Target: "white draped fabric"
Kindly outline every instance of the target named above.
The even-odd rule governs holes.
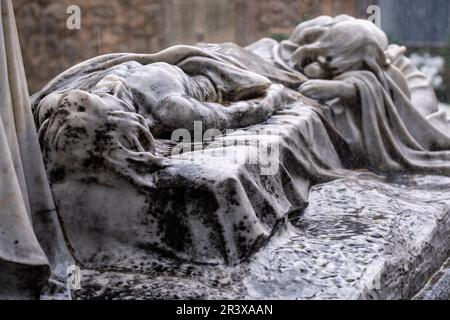
[[[1,15],[0,20],[0,298],[36,298],[41,288],[51,275],[51,269],[55,275],[63,275],[65,271],[64,261],[68,261],[68,256],[59,226],[55,208],[43,163],[29,101],[29,97],[11,0],[0,0]]]

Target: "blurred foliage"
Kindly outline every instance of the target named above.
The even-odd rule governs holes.
[[[287,40],[289,38],[289,34],[279,33],[272,33],[268,36],[271,38],[279,42],[285,40]]]
[[[445,46],[424,46],[418,47],[410,46],[406,45],[401,41],[393,36],[389,35],[388,36],[389,43],[394,43],[400,45],[405,45],[407,48],[407,55],[409,56],[413,53],[417,53],[421,54],[428,53],[433,56],[440,56],[444,58],[445,62],[444,71],[442,75],[444,82],[440,87],[435,89],[438,100],[443,103],[450,104],[450,35]]]

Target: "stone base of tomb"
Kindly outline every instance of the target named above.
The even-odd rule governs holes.
[[[291,217],[279,225],[275,233],[262,249],[248,261],[234,267],[192,264],[168,260],[162,257],[144,265],[135,264],[133,272],[117,270],[82,270],[81,289],[73,292],[75,299],[317,299],[428,299],[449,298],[449,264],[444,262],[450,255],[450,178],[438,176],[407,176],[384,178],[362,173],[359,177],[346,178],[313,187],[309,195],[309,206],[300,217]]]
[[[416,300],[450,300],[450,257],[437,272],[432,276],[430,280],[425,286],[414,298]]]

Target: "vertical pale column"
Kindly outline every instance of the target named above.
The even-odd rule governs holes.
[[[0,0],[1,17],[0,22],[0,298],[34,298],[50,275],[50,263],[54,272],[63,276],[65,266],[70,259],[63,240],[42,159],[31,109],[12,5],[11,0]]]

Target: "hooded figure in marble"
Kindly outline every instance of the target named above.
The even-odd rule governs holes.
[[[287,71],[294,70],[302,72],[311,79],[300,86],[299,91],[306,96],[328,103],[329,107],[325,112],[329,120],[349,145],[357,159],[358,166],[369,168],[376,172],[390,173],[399,172],[424,172],[440,174],[448,174],[449,149],[450,145],[448,125],[444,112],[438,110],[437,100],[429,79],[419,72],[404,55],[405,49],[395,45],[389,46],[386,35],[371,22],[342,15],[334,18],[323,16],[300,24],[293,32],[288,40],[278,43],[268,39],[261,40],[246,48]]]

